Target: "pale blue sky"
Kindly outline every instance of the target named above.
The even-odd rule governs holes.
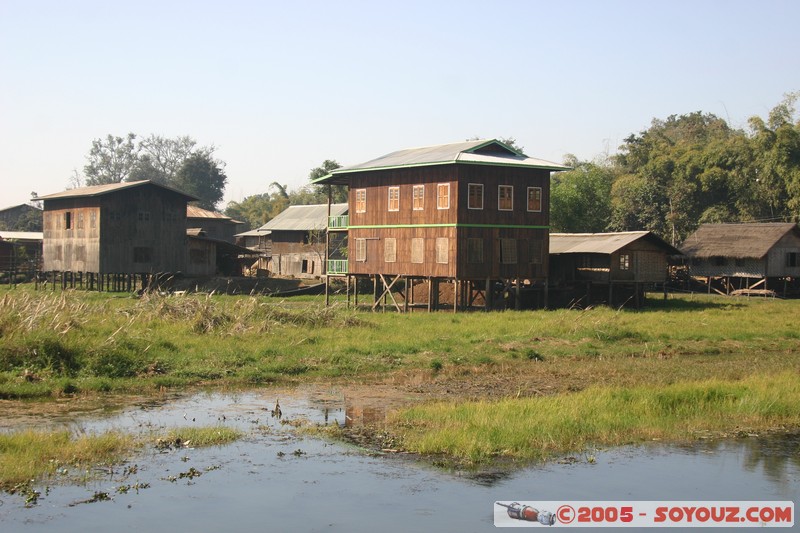
[[[733,1],[434,1],[352,2],[139,1],[135,2],[0,0],[0,208],[29,200],[28,192],[51,193],[65,189],[73,169],[81,170],[93,139],[109,134],[188,135],[217,147],[216,155],[227,163],[226,201],[265,191],[274,180],[295,188],[306,183],[309,170],[329,158],[352,165],[401,148],[460,141],[473,137],[514,137],[529,155],[558,162],[569,152],[585,160],[616,149],[628,135],[647,129],[652,119],[697,111],[711,112],[742,128],[751,115],[765,115],[787,92],[800,90],[800,2],[793,0]]]

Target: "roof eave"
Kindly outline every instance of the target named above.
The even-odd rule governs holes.
[[[506,163],[502,162],[488,162],[472,161],[448,160],[447,161],[416,163],[412,163],[401,165],[394,165],[352,169],[334,170],[332,173],[312,181],[312,183],[317,184],[325,182],[332,184],[347,184],[345,180],[337,181],[333,181],[334,178],[342,177],[347,174],[376,171],[437,166],[452,164],[495,166],[523,168],[529,168],[553,171],[562,171],[571,170],[571,167],[556,165],[535,165],[510,162]]]

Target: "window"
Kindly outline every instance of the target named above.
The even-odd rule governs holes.
[[[61,261],[63,260],[63,246],[59,245],[55,247],[55,252],[56,260]]]
[[[366,239],[361,238],[361,239],[356,238],[355,241],[355,256],[356,254],[355,260],[358,262],[366,262]]]
[[[150,263],[152,260],[152,249],[148,247],[133,247],[133,263]]]
[[[630,270],[630,254],[620,254],[619,259],[620,257],[619,266],[620,270],[626,270],[624,271]]]
[[[441,183],[437,185],[437,209],[449,209],[450,183]]]
[[[542,187],[527,187],[527,211],[532,212],[541,212],[542,208]]]
[[[446,237],[440,237],[436,239],[436,262],[440,264],[447,264],[449,257],[449,239]]]
[[[511,211],[513,210],[513,186],[505,185],[500,185],[498,188],[498,210]]]
[[[529,241],[529,255],[531,264],[541,264],[543,259],[543,241],[539,239],[533,239]]]
[[[795,267],[799,266],[798,259],[798,255],[800,255],[796,252],[787,252],[786,255],[786,266],[789,267]]]
[[[309,267],[309,262],[307,259],[303,259],[302,261],[301,268],[301,273],[308,273]]]
[[[67,211],[64,215],[64,229],[68,230],[72,229],[72,212]]]
[[[467,259],[468,263],[477,264],[482,264],[484,260],[483,246],[484,242],[482,238],[467,238]]]
[[[424,238],[411,238],[411,263],[415,263],[420,264],[424,262]]]
[[[355,209],[356,213],[366,213],[366,189],[355,189]]]
[[[516,239],[500,239],[500,262],[503,264],[517,264],[517,244]]]
[[[399,211],[399,200],[400,192],[399,187],[388,187],[388,211]]]
[[[385,262],[390,263],[396,262],[396,253],[397,251],[396,238],[386,238],[384,242],[384,258]]]
[[[413,210],[424,210],[424,185],[414,185],[412,190],[413,192]]]
[[[92,229],[96,229],[97,225],[97,212],[95,211],[91,211],[90,214],[90,228]]]
[[[150,220],[150,212],[148,211],[139,211],[138,214],[138,221],[141,222],[149,222]]]
[[[74,250],[75,261],[81,262],[85,262],[86,260],[86,246],[76,246]]]
[[[476,184],[470,183],[468,186],[468,209],[476,209],[483,210],[483,184]]]
[[[82,211],[77,213],[76,228],[77,229],[84,229],[84,214]]]

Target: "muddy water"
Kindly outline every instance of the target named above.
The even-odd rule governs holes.
[[[800,500],[800,435],[707,442],[689,447],[651,445],[594,452],[595,463],[587,462],[585,456],[511,472],[480,472],[444,471],[401,455],[374,456],[352,447],[300,435],[269,413],[279,398],[284,419],[344,425],[380,416],[389,400],[378,388],[354,394],[334,388],[311,388],[236,394],[203,394],[121,404],[76,404],[57,407],[45,415],[21,405],[5,405],[0,431],[27,426],[68,427],[81,433],[114,429],[152,434],[175,426],[220,424],[244,429],[248,437],[228,446],[203,449],[144,450],[127,464],[101,474],[99,479],[83,484],[39,486],[43,494],[37,505],[26,510],[22,498],[0,493],[0,531],[212,531],[493,531],[493,502],[500,500]],[[112,500],[85,504],[96,492],[107,492]],[[118,488],[132,486],[125,494]]]

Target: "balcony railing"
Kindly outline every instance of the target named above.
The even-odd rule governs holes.
[[[328,216],[328,228],[338,230],[347,229],[349,224],[349,215],[342,215],[338,216]]]
[[[348,259],[329,259],[327,262],[327,274],[344,274],[348,273]]]

